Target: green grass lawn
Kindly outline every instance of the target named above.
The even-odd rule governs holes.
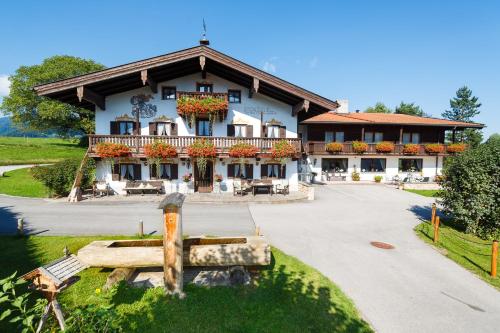
[[[422,190],[406,189],[405,191],[421,195],[427,197],[439,197],[439,190]]]
[[[30,168],[23,168],[6,172],[3,177],[0,177],[0,194],[6,194],[15,196],[32,197],[39,197],[39,198],[48,196],[48,191],[46,187],[40,182],[34,179],[31,173]]]
[[[53,138],[29,138],[7,137],[0,137],[0,165],[27,164],[34,164],[53,163],[66,158],[82,158],[87,148],[78,147],[76,143],[68,140]]]
[[[484,280],[500,290],[500,277],[493,278],[490,276],[491,258],[491,241],[485,241],[475,236],[468,234],[462,232],[445,223],[440,223],[439,243],[436,246],[433,242],[433,236],[434,234],[432,225],[428,222],[423,222],[415,227],[416,234],[426,242],[434,245],[443,250],[442,252],[449,258],[476,274]]]
[[[112,304],[119,315],[120,324],[125,332],[317,332],[371,332],[369,325],[361,319],[354,305],[337,286],[317,271],[276,249],[273,249],[273,263],[261,276],[254,285],[234,288],[226,287],[203,288],[192,285],[185,286],[186,298],[182,300],[165,296],[162,288],[148,289],[131,288],[123,284],[109,292],[96,293],[96,289],[101,288],[110,270],[88,269],[80,274],[81,280],[60,295],[60,299],[64,309],[69,310],[74,307],[89,303]],[[74,254],[81,247],[95,239],[108,239],[120,237],[46,237],[36,236],[24,238],[0,236],[0,250],[2,262],[0,266],[0,279],[16,271],[24,273],[42,264],[61,256],[65,244]],[[0,323],[0,331],[13,331],[6,323]]]

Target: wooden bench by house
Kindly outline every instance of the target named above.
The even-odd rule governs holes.
[[[163,181],[127,181],[124,190],[127,195],[137,193],[143,195],[147,193],[155,193],[158,195],[163,192]]]

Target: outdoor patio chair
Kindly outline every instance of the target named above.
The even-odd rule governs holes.
[[[239,195],[243,196],[243,195],[245,191],[242,186],[242,185],[241,181],[237,180],[234,180],[233,183],[233,194],[234,196]]]
[[[288,181],[283,180],[283,181],[275,186],[275,193],[279,194],[288,195],[289,193],[289,186]]]
[[[106,181],[95,181],[93,182],[92,193],[93,197],[96,197],[96,195],[102,196],[103,195],[109,196],[112,191],[109,185]]]

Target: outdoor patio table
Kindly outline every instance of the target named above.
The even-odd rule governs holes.
[[[266,189],[271,196],[273,193],[273,185],[271,184],[256,183],[251,185],[253,195],[255,196],[259,189]]]

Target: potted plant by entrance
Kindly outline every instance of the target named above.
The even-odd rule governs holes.
[[[383,178],[381,175],[376,175],[378,176],[374,176],[374,179],[376,183],[381,183],[381,182]]]
[[[342,152],[343,148],[343,144],[339,142],[329,142],[331,143],[327,143],[325,146],[326,151],[332,153],[338,153]]]
[[[364,142],[358,141],[353,141],[352,144],[352,148],[354,152],[358,154],[362,154],[366,152],[368,149],[368,144]]]
[[[196,140],[187,148],[187,152],[190,157],[193,158],[197,165],[198,171],[200,175],[204,175],[206,171],[208,161],[216,156],[216,149],[214,145],[210,142],[204,139]]]

